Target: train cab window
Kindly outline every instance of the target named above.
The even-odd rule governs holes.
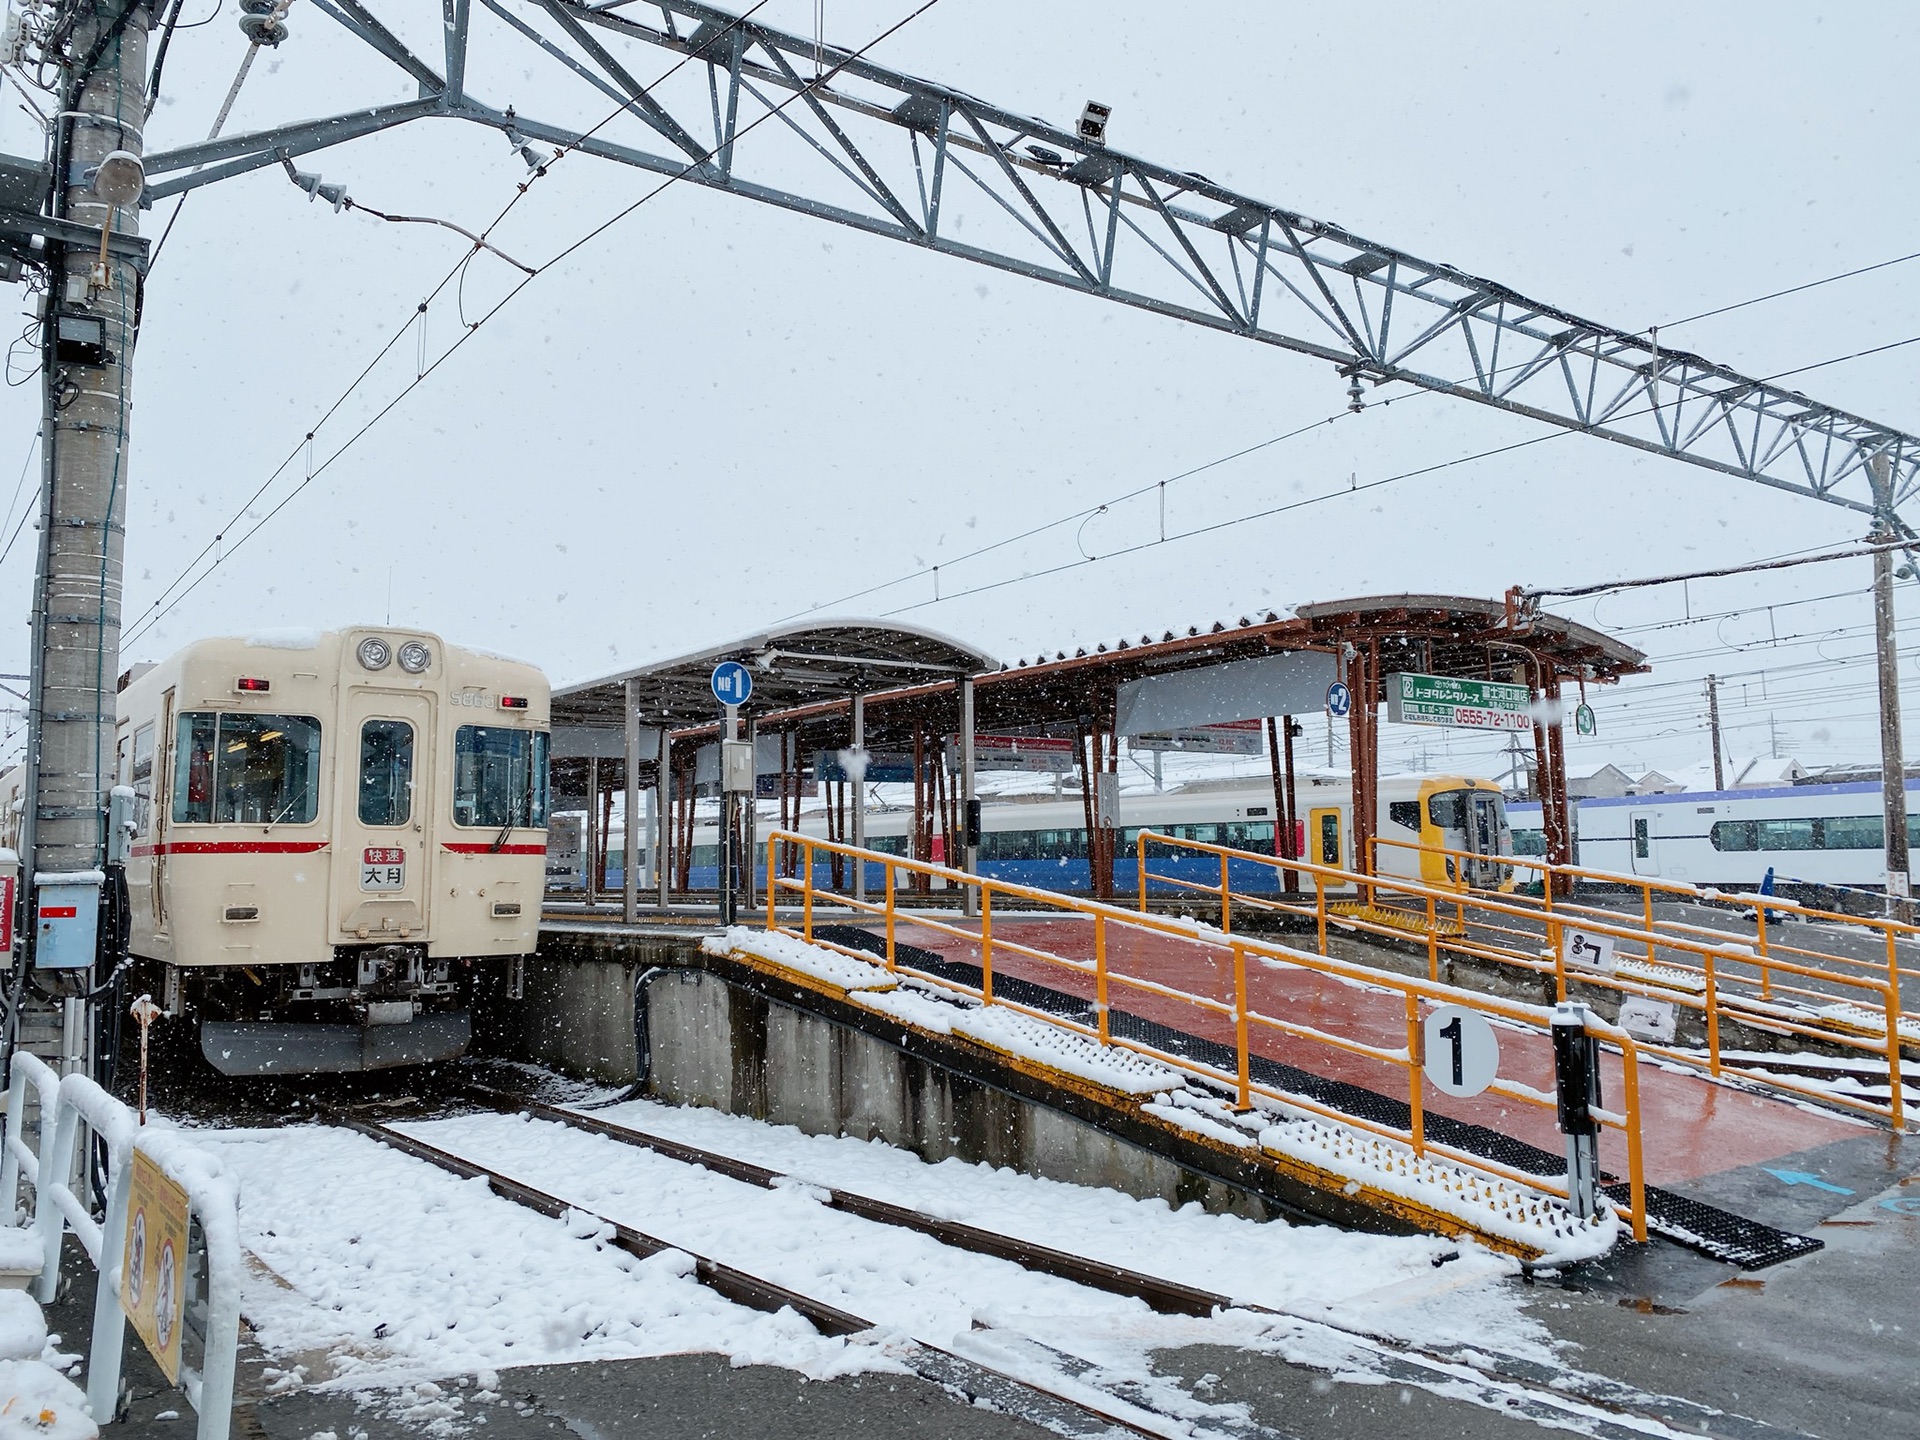
[[[399,826],[407,823],[411,817],[414,734],[412,726],[401,720],[371,719],[362,724],[360,751],[358,816],[361,823],[370,826]]]
[[[1416,831],[1420,828],[1420,807],[1418,801],[1395,801],[1388,804],[1388,817],[1391,823],[1409,830]]]
[[[1319,850],[1318,863],[1338,868],[1342,861],[1339,812],[1330,809],[1320,816]]]
[[[305,716],[187,712],[178,717],[178,762],[171,806],[176,824],[303,824],[313,822],[318,812],[320,721]]]
[[[458,728],[455,740],[453,807],[455,825],[496,829],[545,827],[548,818],[548,733],[469,724]]]
[[[1466,807],[1466,792],[1457,790],[1440,792],[1429,797],[1427,804],[1429,821],[1439,829],[1463,832],[1467,830]]]

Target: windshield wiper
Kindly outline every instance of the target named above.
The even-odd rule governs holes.
[[[489,848],[489,853],[497,853],[503,849],[514,827],[514,821],[510,818],[503,826]]]

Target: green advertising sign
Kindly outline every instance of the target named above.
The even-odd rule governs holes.
[[[1389,719],[1397,723],[1505,730],[1525,730],[1533,724],[1529,686],[1466,678],[1399,673],[1385,677]]]

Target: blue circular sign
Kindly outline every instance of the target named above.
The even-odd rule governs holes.
[[[710,679],[710,688],[716,699],[724,706],[737,706],[745,703],[751,696],[753,685],[751,673],[746,666],[737,661],[727,660],[716,665]]]
[[[1348,686],[1341,682],[1335,682],[1329,685],[1326,694],[1326,709],[1330,716],[1337,718],[1348,716],[1351,706],[1351,695]]]

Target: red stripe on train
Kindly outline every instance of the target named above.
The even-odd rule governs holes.
[[[180,841],[134,846],[130,850],[133,856],[211,854],[310,854],[326,849],[329,842],[207,841]]]
[[[459,854],[544,855],[546,848],[545,844],[509,844],[497,847],[490,842],[442,842],[442,849]]]

